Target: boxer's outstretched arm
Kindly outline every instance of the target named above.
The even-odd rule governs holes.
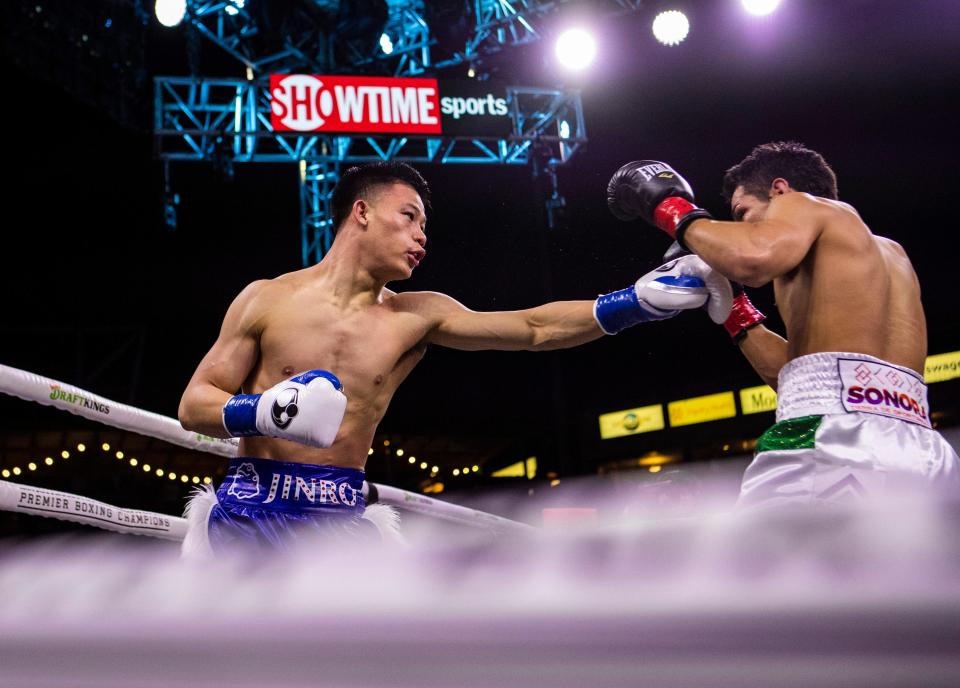
[[[428,342],[462,350],[550,350],[572,347],[597,339],[604,335],[594,317],[594,301],[559,301],[524,310],[515,311],[483,312],[472,311],[448,296],[432,293],[427,296],[423,314],[433,320],[435,325],[427,337]]]
[[[254,282],[244,289],[236,298],[227,311],[217,340],[201,361],[184,391],[178,410],[179,420],[185,429],[216,437],[230,437],[223,423],[223,407],[240,388],[255,364],[259,349],[259,338],[251,305],[262,286],[263,282]]]
[[[429,322],[425,341],[463,350],[529,350],[542,351],[572,347],[594,340],[605,334],[614,334],[634,325],[673,317],[683,310],[705,306],[715,322],[723,322],[731,308],[732,293],[729,282],[695,256],[687,256],[667,263],[641,277],[635,284],[622,290],[599,296],[595,301],[559,301],[520,311],[482,312],[472,311],[448,296],[437,293],[419,293],[410,306]]]
[[[805,257],[821,233],[823,225],[820,208],[815,198],[803,193],[795,192],[773,198],[765,220],[755,222],[728,222],[703,219],[694,220],[684,234],[684,243],[709,265],[730,279],[752,287],[762,286],[795,268]]]
[[[788,357],[786,340],[762,325],[756,325],[745,332],[743,337],[738,341],[738,345],[744,355],[764,382],[776,391],[779,371],[787,363]]]

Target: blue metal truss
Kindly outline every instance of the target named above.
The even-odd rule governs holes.
[[[155,79],[155,112],[154,131],[157,153],[163,161],[200,161],[227,154],[232,163],[293,162],[300,164],[303,252],[305,266],[320,259],[332,239],[329,217],[329,200],[341,164],[388,160],[399,160],[412,163],[526,165],[537,155],[539,161],[554,168],[573,157],[588,140],[579,92],[545,88],[507,87],[507,98],[511,121],[511,133],[504,138],[313,134],[274,131],[271,125],[269,91],[265,84],[235,79],[195,79],[187,77],[164,77]]]
[[[546,202],[550,214],[564,203],[556,188],[556,167],[571,158],[587,140],[579,93],[552,89],[512,87],[507,90],[512,126],[510,135],[504,138],[311,135],[271,130],[268,89],[257,80],[272,72],[336,73],[328,46],[319,37],[325,28],[306,22],[269,41],[249,5],[270,0],[187,0],[187,19],[198,32],[247,66],[249,80],[174,78],[155,79],[155,136],[160,157],[165,161],[227,159],[231,162],[294,162],[299,163],[303,265],[318,261],[332,242],[329,205],[341,164],[393,159],[416,163],[525,165],[536,157],[553,181],[553,196]],[[354,39],[339,42],[350,71],[371,71],[402,76],[414,76],[477,60],[481,56],[538,40],[545,34],[544,21],[573,0],[473,0],[472,26],[462,49],[438,63],[431,58],[431,32],[424,11],[424,0],[389,0],[384,42]],[[595,0],[594,10],[609,14],[639,10],[644,0]],[[340,3],[313,0],[317,9],[332,13]],[[174,217],[167,223],[175,226],[175,205],[169,206]]]
[[[389,53],[377,41],[347,42],[345,46],[350,69],[379,66],[384,73],[411,76],[468,62],[510,46],[523,45],[541,39],[545,32],[544,20],[575,0],[473,0],[473,23],[462,49],[439,61],[433,60],[431,54],[432,40],[424,9],[424,0],[386,0],[389,15],[382,32],[391,40]],[[188,0],[187,20],[202,34],[241,62],[257,76],[269,70],[276,72],[313,71],[317,73],[328,72],[333,65],[326,65],[317,53],[316,38],[322,27],[306,23],[284,35],[282,45],[258,55],[252,39],[265,33],[249,10],[248,4],[267,0]],[[593,9],[606,15],[638,11],[645,0],[595,0]],[[314,0],[321,8],[325,3]]]

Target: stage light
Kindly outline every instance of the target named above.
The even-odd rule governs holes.
[[[566,67],[572,70],[582,70],[591,64],[596,54],[596,44],[594,39],[589,33],[582,29],[569,29],[559,36],[555,46],[555,53],[559,61]]]
[[[225,7],[225,12],[229,15],[234,16],[238,14],[238,10],[243,8],[245,4],[245,0],[229,0],[229,3]]]
[[[653,22],[652,27],[653,34],[662,44],[670,46],[678,44],[685,39],[689,32],[690,25],[688,19],[682,12],[674,10],[658,13]]]
[[[780,3],[780,0],[741,0],[743,8],[750,14],[756,16],[765,16],[776,10]]]
[[[387,33],[382,33],[380,37],[379,42],[380,47],[384,54],[389,55],[393,53],[394,47],[393,43],[390,37]]]
[[[186,13],[186,0],[156,0],[155,7],[155,14],[157,19],[163,26],[170,27],[175,27],[182,21]]]
[[[560,138],[567,139],[570,137],[570,124],[565,120],[560,120],[558,128]]]

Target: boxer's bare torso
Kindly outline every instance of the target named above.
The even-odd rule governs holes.
[[[240,454],[280,460],[363,468],[377,426],[382,419],[397,388],[422,358],[427,346],[426,337],[433,323],[416,310],[427,305],[433,295],[418,293],[397,294],[384,287],[378,299],[358,299],[350,303],[339,303],[321,272],[308,269],[256,284],[244,314],[245,330],[256,345],[256,360],[242,387],[243,393],[261,393],[281,380],[306,370],[319,368],[336,372],[349,403],[334,445],[325,449],[305,446],[288,440],[268,437],[248,437],[241,440]]]
[[[791,359],[807,354],[828,351],[863,352],[922,373],[926,352],[926,329],[917,277],[903,248],[891,240],[873,235],[853,208],[845,203],[795,193],[774,199],[770,210],[785,221],[792,221],[794,214],[806,214],[816,218],[823,228],[803,261],[793,270],[774,280],[776,303],[787,329],[788,355]],[[790,206],[782,211],[772,206],[778,203]]]
[[[773,281],[777,307],[788,331],[786,341],[762,326],[750,329],[740,348],[765,380],[775,387],[778,370],[789,360],[811,353],[834,351],[864,353],[916,371],[922,375],[927,348],[925,319],[920,299],[919,283],[907,255],[896,242],[873,235],[851,205],[789,190],[782,194],[772,193],[768,201],[737,188],[730,201],[736,223],[700,221],[687,234],[706,261],[728,276],[754,287]]]
[[[217,437],[228,437],[222,418],[223,405],[236,393],[259,394],[293,375],[316,369],[328,370],[340,379],[348,404],[334,443],[325,449],[273,437],[243,437],[240,447],[241,456],[363,469],[376,430],[397,388],[421,359],[430,343],[466,350],[544,350],[576,346],[603,336],[593,316],[593,300],[553,302],[525,310],[504,312],[476,312],[437,292],[395,293],[384,286],[390,281],[408,279],[425,254],[425,209],[415,189],[399,182],[354,203],[353,212],[321,263],[305,269],[249,284],[229,307],[216,342],[198,366],[183,395],[178,416],[186,428]]]

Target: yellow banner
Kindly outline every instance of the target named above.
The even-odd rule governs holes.
[[[765,385],[742,389],[739,391],[742,413],[746,415],[771,411],[775,411],[777,403],[777,394],[770,386]]]
[[[654,431],[663,429],[665,425],[662,404],[613,412],[600,415],[599,420],[600,435],[602,439],[607,439]]]
[[[705,422],[733,417],[737,414],[733,392],[729,391],[689,399],[673,401],[668,404],[668,413],[671,426],[679,426]]]
[[[946,353],[929,356],[926,360],[924,375],[927,384],[944,381],[960,377],[960,351]]]

